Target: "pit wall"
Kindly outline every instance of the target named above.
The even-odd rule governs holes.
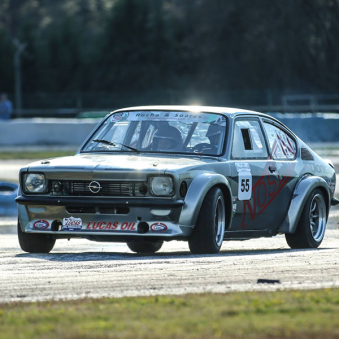
[[[99,119],[48,119],[34,118],[32,119],[20,119],[8,121],[0,121],[0,146],[29,146],[72,146],[76,147],[80,146],[85,139],[101,120]],[[339,142],[339,114],[326,113],[310,114],[278,114],[270,114],[279,120],[292,130],[298,136],[305,142]]]

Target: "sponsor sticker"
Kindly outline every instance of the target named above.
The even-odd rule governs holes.
[[[47,229],[50,225],[48,221],[44,220],[39,220],[34,222],[33,227],[36,229],[42,230]]]
[[[191,177],[190,173],[179,173],[179,178],[180,180],[184,180],[191,179]]]
[[[163,232],[167,230],[168,228],[166,224],[162,223],[153,223],[150,227],[151,231],[154,232]]]
[[[93,230],[100,231],[109,230],[130,231],[137,231],[137,223],[135,222],[125,222],[121,223],[117,221],[89,221],[86,226],[86,230]]]
[[[133,112],[120,112],[113,114],[110,118],[110,122],[133,121],[142,121],[146,120],[161,121],[181,121],[200,122],[217,124],[221,126],[226,126],[226,122],[225,118],[221,115],[217,114],[211,114],[192,111],[191,112],[163,111],[137,111]]]
[[[236,168],[238,172],[250,172],[251,170],[249,164],[250,163],[235,163]]]
[[[237,204],[233,204],[233,217],[235,215],[237,207]]]
[[[82,220],[81,218],[77,218],[71,217],[69,218],[64,218],[63,220],[63,224],[62,228],[63,230],[72,231],[76,231],[81,230],[82,226]]]
[[[127,112],[119,112],[121,113],[116,113],[112,115],[111,120],[113,122],[124,121],[128,119],[129,115],[129,113]]]

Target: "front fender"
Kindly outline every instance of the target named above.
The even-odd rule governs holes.
[[[231,221],[232,215],[232,199],[231,188],[229,183],[227,179],[223,176],[219,174],[209,173],[201,174],[194,178],[187,192],[185,199],[185,204],[182,209],[179,220],[179,225],[190,226],[194,226],[198,217],[202,204],[207,193],[211,188],[215,186],[219,186],[222,190],[224,195],[226,210],[226,214],[227,218],[226,223],[226,229]]]
[[[316,188],[320,188],[325,198],[327,210],[327,216],[328,218],[329,209],[330,195],[328,186],[326,182],[323,178],[315,176],[309,176],[300,180],[297,184],[293,194],[290,206],[286,217],[284,221],[278,231],[278,233],[295,233],[300,217],[302,213],[307,200],[311,192]]]

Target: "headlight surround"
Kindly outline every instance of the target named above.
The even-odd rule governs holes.
[[[29,174],[25,174],[24,177],[24,191],[27,193],[46,193],[48,189],[47,185],[47,181],[44,174],[35,173],[31,173]]]
[[[156,177],[150,177],[149,180],[150,193],[154,196],[171,196],[174,194],[174,190],[173,181],[171,177],[167,176],[158,176]]]

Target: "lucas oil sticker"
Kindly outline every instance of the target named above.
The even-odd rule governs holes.
[[[238,200],[250,200],[252,195],[252,176],[249,164],[247,163],[235,163],[236,168],[238,172]]]
[[[123,222],[123,223],[111,221],[89,221],[86,227],[86,230],[95,230],[99,231],[108,230],[112,230],[131,231],[137,231],[137,223],[135,222]]]
[[[81,230],[82,226],[82,220],[81,218],[77,218],[72,217],[68,218],[64,218],[63,220],[63,224],[62,229],[68,231],[76,231]]]

